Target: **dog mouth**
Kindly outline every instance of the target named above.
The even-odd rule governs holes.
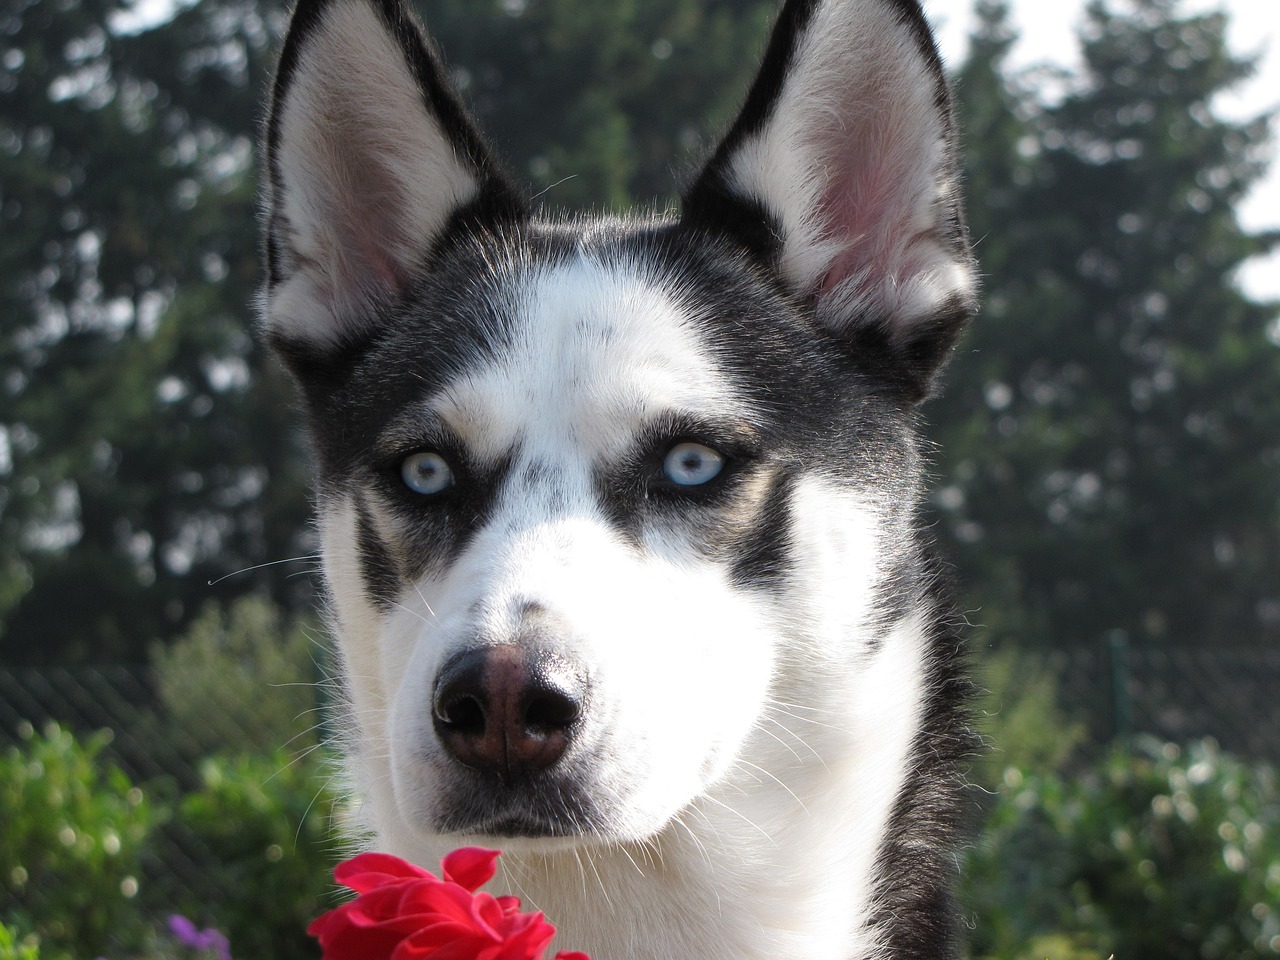
[[[499,838],[577,838],[606,835],[610,832],[593,798],[576,779],[543,774],[511,784],[489,778],[467,777],[460,783],[455,782],[435,811],[433,827],[440,833]]]
[[[574,818],[549,818],[524,814],[514,814],[486,821],[474,821],[461,818],[452,823],[446,823],[444,832],[474,837],[487,837],[499,839],[521,838],[532,839],[574,838],[585,835]]]

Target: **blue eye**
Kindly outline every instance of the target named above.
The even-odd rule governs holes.
[[[725,457],[717,451],[702,444],[691,442],[682,442],[673,446],[664,457],[663,470],[666,478],[677,485],[689,487],[703,485],[716,478],[721,472],[725,463]]]
[[[454,485],[453,470],[443,456],[433,452],[419,452],[410,455],[403,460],[401,466],[401,477],[405,485],[413,492],[428,496],[441,493]]]

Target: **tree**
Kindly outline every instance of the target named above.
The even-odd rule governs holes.
[[[282,378],[263,370],[249,335],[257,256],[251,144],[269,34],[253,3],[207,3],[185,9],[164,28],[128,36],[112,29],[114,5],[97,0],[56,4],[6,0],[0,10],[6,72],[0,85],[0,367],[5,409],[0,424],[0,651],[7,661],[69,660],[79,657],[141,659],[149,640],[167,634],[217,592],[208,583],[262,560],[296,556],[305,515],[303,503],[274,499],[282,483],[297,493],[302,459],[293,447]],[[240,578],[233,589],[266,584],[287,597],[290,581],[263,573]]]
[[[419,6],[458,83],[519,180],[527,180],[554,210],[625,209],[637,203],[670,202],[677,180],[731,118],[745,93],[777,7],[774,0],[623,0],[606,4],[585,0],[434,0]]]
[[[1148,642],[1232,644],[1274,642],[1280,635],[1280,584],[1273,569],[1280,547],[1280,356],[1276,339],[1276,306],[1251,302],[1235,285],[1232,273],[1245,259],[1273,248],[1279,237],[1246,235],[1233,211],[1261,171],[1268,119],[1232,124],[1212,114],[1212,97],[1248,76],[1253,64],[1227,50],[1223,14],[1181,16],[1176,0],[1128,0],[1122,13],[1095,1],[1082,36],[1085,69],[1057,103],[1035,104],[1026,83],[1005,84],[1002,60],[1009,36],[1000,4],[988,3],[972,59],[961,74],[962,115],[969,120],[970,205],[987,282],[986,306],[955,364],[948,402],[937,410],[949,483],[939,492],[939,511],[980,606],[993,610],[997,631],[1049,649],[1093,643],[1114,629]]]

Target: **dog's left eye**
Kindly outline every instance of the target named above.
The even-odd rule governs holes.
[[[401,478],[407,488],[416,493],[428,496],[441,493],[454,485],[454,473],[448,461],[438,453],[427,451],[411,454],[402,461],[400,470]]]
[[[694,442],[682,442],[676,444],[667,452],[663,464],[663,471],[666,478],[676,485],[688,487],[703,485],[716,478],[725,466],[725,457],[713,448]]]

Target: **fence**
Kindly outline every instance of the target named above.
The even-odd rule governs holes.
[[[1178,743],[1211,735],[1226,750],[1250,759],[1280,762],[1280,650],[1269,648],[1233,648],[1148,647],[1129,644],[1122,635],[1114,635],[1105,643],[1052,656],[1063,709],[1086,724],[1096,744],[1141,732]],[[198,780],[198,764],[214,718],[205,716],[198,730],[188,729],[156,710],[153,675],[148,667],[117,665],[96,665],[73,668],[0,669],[0,745],[12,740],[22,722],[40,728],[51,720],[80,732],[109,729],[116,734],[106,753],[137,783],[168,777],[187,785]]]
[[[66,821],[64,849],[45,857],[31,849],[31,835],[57,826],[59,814],[37,815],[21,800],[23,788],[44,795],[39,782],[19,776],[17,824],[0,824],[0,922],[30,923],[64,948],[59,932],[64,917],[75,914],[83,953],[85,926],[94,945],[85,956],[186,957],[190,951],[138,948],[138,943],[156,929],[163,941],[167,915],[180,912],[234,934],[235,957],[286,960],[314,956],[304,927],[329,901],[339,808],[326,796],[332,770],[312,753],[320,734],[315,718],[324,687],[316,683],[263,686],[247,704],[244,686],[200,682],[176,711],[160,694],[161,677],[148,666],[97,665],[66,669],[0,669],[0,757],[16,744],[29,758],[24,769],[43,766],[29,752],[52,722],[82,737],[105,730],[111,734],[96,756],[96,766],[119,768],[147,805],[145,840],[133,842],[129,868],[104,866],[93,852],[71,854],[81,832],[104,851],[104,829],[116,835],[110,842],[118,853],[129,817],[116,807],[87,810],[83,804],[66,803],[90,822]],[[82,772],[72,754],[59,753],[48,793],[62,790],[68,770]],[[129,919],[132,932],[100,931],[102,921],[81,919],[94,912]],[[69,882],[66,872],[83,859],[87,865],[85,878]],[[218,762],[209,759],[223,743],[228,755]],[[275,936],[293,939],[288,943],[255,943]],[[282,724],[280,702],[288,702],[284,715],[295,722]],[[10,836],[19,849],[4,846]],[[115,783],[108,792],[124,795]]]
[[[1250,760],[1280,763],[1280,651],[1272,649],[1212,649],[1156,648],[1131,645],[1119,634],[1094,649],[1072,651],[1052,658],[1062,708],[1086,724],[1096,744],[1141,732],[1179,743],[1211,735],[1226,750]],[[67,669],[0,669],[0,754],[19,739],[19,729],[40,729],[52,721],[81,734],[108,728],[114,735],[103,753],[135,783],[174,795],[198,788],[219,705],[211,702],[189,712],[181,723],[159,702],[155,672],[145,667],[98,665]],[[150,853],[150,884],[162,887],[160,901],[189,902],[193,893],[224,905],[243,899],[243,875],[210,876],[209,863],[218,857],[200,835],[171,828],[163,831],[163,845]],[[238,703],[227,704],[226,715],[238,718],[229,733],[242,745],[255,733],[253,715],[245,713],[243,689]],[[305,686],[301,715],[316,707],[324,687]],[[0,883],[0,919],[9,909]],[[310,728],[314,718],[300,716],[299,728]],[[278,729],[263,752],[280,743]],[[289,836],[285,845],[297,849],[296,837]]]
[[[1181,744],[1202,737],[1214,737],[1224,749],[1247,759],[1280,763],[1280,650],[1272,648],[1207,648],[1134,645],[1118,632],[1093,649],[1078,649],[1053,661],[1058,668],[1060,702],[1068,714],[1085,721],[1095,744],[1143,733]]]

